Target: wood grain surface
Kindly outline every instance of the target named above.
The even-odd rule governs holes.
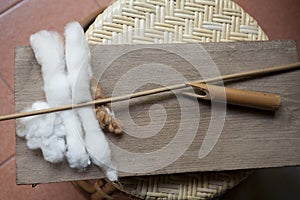
[[[184,89],[118,103],[111,105],[117,117],[123,122],[126,133],[119,137],[106,133],[112,148],[112,156],[121,176],[164,174],[203,171],[214,171],[289,166],[300,165],[300,111],[300,70],[246,80],[226,82],[226,86],[257,91],[281,94],[282,103],[277,113],[233,106],[226,107],[222,104],[210,104],[180,95]],[[216,76],[219,71],[222,75],[290,63],[298,61],[297,50],[294,41],[272,41],[270,42],[248,42],[193,44],[139,45],[111,45],[91,46],[94,75],[98,78],[106,96],[113,96],[141,90],[190,81]],[[16,150],[16,184],[30,184],[101,178],[103,174],[101,170],[95,166],[91,166],[82,173],[69,168],[67,162],[56,164],[51,164],[44,161],[40,151],[32,151],[27,148],[25,140],[17,137]],[[15,52],[15,108],[17,113],[37,100],[44,100],[43,85],[40,68],[36,61],[30,47],[16,47]],[[222,125],[222,109],[226,112],[223,129],[217,128]],[[205,150],[199,154],[200,148]],[[183,91],[192,91],[188,88]]]

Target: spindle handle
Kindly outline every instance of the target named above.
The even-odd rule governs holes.
[[[191,85],[195,87],[195,86],[206,93],[206,95],[199,95],[199,98],[207,100],[210,100],[220,102],[225,102],[229,104],[237,105],[265,110],[274,111],[278,110],[278,109],[280,105],[280,96],[276,94],[267,93],[238,89],[219,86],[205,84],[203,83],[196,83],[198,84],[193,84]]]

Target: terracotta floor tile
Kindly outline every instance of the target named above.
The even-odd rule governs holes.
[[[15,152],[15,138],[14,125],[14,121],[12,120],[8,120],[10,121],[1,121],[0,124],[0,138],[1,136],[0,143],[0,164],[9,157],[13,155]],[[13,113],[14,109],[14,99],[12,91],[10,91],[6,84],[0,79],[0,115],[10,114]]]
[[[105,8],[113,2],[115,0],[95,0],[95,2],[97,2],[100,7],[101,8]]]
[[[22,1],[23,0],[1,0],[0,7],[0,14],[1,14],[11,8],[18,3]]]
[[[264,1],[258,0],[235,0],[245,11],[255,18],[268,36],[270,40],[279,39],[289,39],[296,40],[299,54],[300,56],[300,33],[299,35],[300,29],[300,11],[299,13],[300,1],[298,0],[284,0],[286,1],[278,0],[268,0]]]
[[[25,185],[16,185],[15,180],[16,179],[15,172],[15,158],[13,157],[5,164],[0,167],[0,186],[1,190],[0,195],[0,199],[7,200],[13,200],[17,199],[28,200],[42,200],[40,199],[47,200],[53,200],[51,199],[60,200],[70,199],[75,200],[81,200],[85,199],[75,187],[69,182],[46,184],[37,185],[37,186],[33,188],[29,185],[23,186]]]
[[[46,0],[27,0],[18,4],[7,12],[1,15],[0,20],[0,41],[1,45],[0,52],[0,74],[3,78],[9,84],[10,88],[13,88],[13,77],[14,72],[13,65],[14,47],[16,46],[29,45],[28,39],[31,34],[42,29],[48,29],[58,31],[62,33],[65,25],[69,22],[75,20],[80,20],[99,8],[97,4],[94,0],[87,0],[83,1],[77,0],[76,1],[72,0],[54,0],[50,1]]]
[[[0,167],[2,163],[10,157],[15,154],[15,135],[14,126],[14,122],[13,120],[9,120],[11,121],[0,122],[0,134],[1,138],[0,143]]]
[[[50,1],[44,0],[26,0],[18,4],[4,13],[0,15],[0,41],[1,45],[0,52],[0,76],[4,78],[11,90],[8,89],[4,82],[0,79],[0,114],[7,114],[13,112],[13,97],[12,93],[13,85],[13,50],[16,45],[28,45],[28,38],[30,34],[42,29],[50,29],[62,32],[64,26],[68,21],[81,19],[98,9],[98,7],[106,7],[111,0],[88,0],[84,1],[76,0],[63,0],[65,1],[55,0]],[[84,199],[76,189],[69,183],[48,184],[40,185],[35,188],[31,188],[31,186],[17,186],[15,183],[15,158],[10,156],[14,154],[15,144],[15,137],[13,120],[5,122],[0,122],[0,163],[8,159],[8,161],[0,166],[0,199],[80,199]],[[251,15],[258,21],[260,25],[271,39],[296,39],[300,51],[300,22],[300,13],[298,10],[300,1],[296,0],[268,0],[264,1],[254,0],[234,0],[240,5]],[[0,7],[0,12],[5,8],[10,7],[11,3],[19,0],[1,0]],[[242,190],[243,196],[248,195],[253,191]],[[280,180],[274,182],[274,184],[281,182],[287,183],[283,176]],[[274,193],[284,191],[288,193],[288,189],[280,190],[280,187],[276,192],[272,187]],[[264,185],[269,184],[270,177],[265,179]],[[234,194],[232,199],[235,199],[239,196]],[[256,184],[262,180],[258,180],[253,183]],[[251,184],[245,186],[251,189]],[[276,174],[283,173],[277,170]],[[297,174],[293,170],[291,174]]]

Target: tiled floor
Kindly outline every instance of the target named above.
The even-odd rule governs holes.
[[[14,110],[14,100],[13,96],[14,80],[14,70],[13,66],[14,48],[16,46],[28,45],[28,39],[29,35],[41,29],[49,29],[62,32],[65,24],[72,20],[80,20],[91,13],[108,5],[109,0],[54,0],[50,1],[46,0],[1,0],[0,3],[0,108],[0,115],[12,113]],[[15,199],[83,199],[79,192],[69,183],[47,184],[38,186],[34,188],[30,186],[16,186],[15,181],[15,141],[14,124],[12,120],[5,122],[0,122],[0,200]],[[300,49],[300,15],[299,8],[300,2],[297,0],[263,0],[234,0],[239,4],[250,14],[256,19],[271,39],[293,39],[297,41],[298,49]],[[275,194],[283,190],[287,193],[292,194],[296,194],[300,192],[295,189],[300,187],[299,168],[284,169],[266,170],[259,171],[235,189],[223,197],[225,199],[236,199],[248,197],[247,199],[260,199],[273,198]],[[272,185],[276,185],[277,191],[263,187],[262,183]],[[289,182],[297,185],[297,187],[284,187],[283,182]],[[270,190],[273,195],[263,195],[262,193]],[[254,192],[256,186],[256,196],[246,195]]]
[[[1,0],[0,3],[0,56],[0,115],[12,113],[14,110],[14,99],[13,95],[14,81],[14,47],[28,45],[28,39],[31,34],[42,29],[48,29],[58,31],[62,33],[64,25],[69,21],[82,19],[91,13],[107,5],[109,1],[83,0],[54,0],[50,1],[46,0]],[[84,197],[75,189],[71,183],[64,183],[40,185],[34,188],[30,186],[17,186],[15,183],[15,142],[14,121],[7,121],[5,122],[0,122],[0,189],[0,200],[19,199],[84,199]]]

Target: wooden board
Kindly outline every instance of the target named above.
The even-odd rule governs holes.
[[[213,171],[300,165],[300,111],[300,70],[265,77],[228,83],[227,86],[280,94],[282,98],[282,105],[276,113],[267,112],[233,106],[227,106],[224,126],[216,143],[204,158],[199,158],[199,149],[204,142],[213,144],[212,138],[207,132],[211,123],[218,124],[220,119],[213,114],[212,106],[208,103],[199,103],[192,99],[179,95],[175,98],[174,94],[169,93],[140,98],[130,101],[129,112],[122,108],[125,104],[113,104],[116,115],[126,123],[131,123],[127,119],[133,118],[134,124],[126,127],[131,135],[125,134],[121,137],[117,137],[107,134],[109,141],[116,146],[126,150],[129,154],[120,151],[113,148],[112,155],[117,167],[125,170],[119,172],[120,176],[190,172],[201,171]],[[213,65],[208,56],[215,62],[219,69],[221,74],[226,74],[290,63],[298,61],[297,50],[294,41],[272,41],[268,42],[206,43],[201,46],[197,44],[154,45],[92,46],[92,64],[95,76],[99,78],[105,94],[109,96],[116,90],[115,86],[122,77],[130,77],[130,73],[140,66],[150,68],[154,66],[164,68],[174,69],[187,80],[195,80],[200,79],[201,75],[214,76],[211,72]],[[67,162],[59,164],[49,164],[42,159],[40,151],[33,151],[28,149],[24,139],[17,137],[16,148],[16,178],[17,184],[43,183],[64,181],[101,178],[103,174],[99,168],[91,166],[84,172],[78,172],[69,168]],[[35,101],[44,99],[43,86],[40,68],[36,62],[31,47],[18,47],[15,51],[15,107],[17,112],[30,105]],[[131,84],[142,84],[137,82],[172,83],[178,83],[178,77],[154,67],[152,71],[146,71],[128,79],[126,84],[120,84],[125,88]],[[157,87],[157,84],[147,84],[137,90]],[[169,143],[173,145],[171,151],[158,151],[167,149]],[[194,112],[195,101],[199,110],[198,114]],[[184,113],[181,109],[182,104],[185,108]],[[190,135],[195,130],[195,137]],[[163,119],[167,119],[161,127]],[[156,105],[158,98],[160,106]],[[186,151],[180,152],[186,146]],[[130,130],[134,126],[136,131]],[[221,105],[212,105],[216,108]],[[157,134],[152,132],[157,129]],[[179,117],[184,114],[184,118]]]

